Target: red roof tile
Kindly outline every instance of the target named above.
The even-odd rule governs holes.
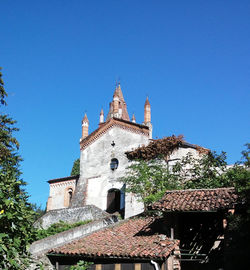
[[[129,151],[125,153],[130,160],[136,159],[151,160],[157,158],[157,157],[162,155],[166,159],[168,159],[175,149],[178,149],[179,147],[196,149],[199,153],[207,153],[210,151],[209,150],[202,147],[185,142],[183,138],[183,134],[178,136],[172,135],[172,136],[161,138],[163,139],[152,140],[147,146],[143,146],[136,149],[132,151]]]
[[[78,255],[90,257],[107,257],[132,258],[154,258],[163,259],[167,257],[170,253],[178,244],[178,240],[171,240],[164,235],[160,234],[154,234],[151,226],[154,220],[153,218],[135,218],[126,220],[120,223],[104,229],[102,229],[74,242],[52,250],[48,253],[53,253],[69,255]]]
[[[232,208],[237,202],[238,197],[234,189],[235,188],[217,188],[215,189],[203,189],[183,190],[167,191],[162,199],[152,205],[151,208],[155,210],[170,211],[216,211],[220,209],[227,209]]]

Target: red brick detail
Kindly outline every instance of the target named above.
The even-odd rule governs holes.
[[[149,128],[146,126],[134,123],[124,120],[116,118],[111,118],[109,121],[99,126],[99,128],[97,129],[88,136],[82,140],[80,142],[80,149],[82,150],[86,148],[87,146],[91,144],[113,127],[118,127],[132,132],[135,133],[147,136],[149,136]]]

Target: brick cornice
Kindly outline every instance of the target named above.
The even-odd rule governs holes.
[[[106,133],[109,130],[114,127],[118,127],[122,129],[127,130],[131,132],[143,135],[148,137],[149,135],[149,128],[146,126],[135,123],[121,119],[117,118],[111,118],[110,120],[104,123],[97,129],[88,136],[80,141],[80,150],[83,150],[88,146],[94,142],[100,137]]]

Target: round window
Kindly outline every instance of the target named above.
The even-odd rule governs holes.
[[[119,161],[115,158],[113,158],[112,160],[111,158],[110,166],[111,170],[114,170],[118,168]]]

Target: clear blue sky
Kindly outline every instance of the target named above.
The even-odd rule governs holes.
[[[49,191],[47,180],[69,175],[74,160],[79,157],[79,139],[81,135],[81,120],[86,110],[90,123],[90,132],[97,128],[101,106],[107,115],[108,105],[112,98],[116,79],[120,78],[122,88],[130,116],[134,112],[138,123],[143,121],[143,106],[148,94],[152,109],[153,136],[159,138],[175,134],[183,134],[188,142],[200,145],[219,152],[223,150],[228,153],[228,162],[233,163],[239,159],[244,143],[249,142],[250,69],[250,1],[213,0],[209,1],[195,0],[184,1],[112,0],[100,1],[88,0],[45,0],[41,1],[15,0],[8,1],[0,0],[0,23],[1,27],[0,46],[0,60],[6,90],[9,94],[7,112],[17,121],[20,132],[16,134],[21,146],[20,153],[24,160],[22,164],[23,178],[28,183],[27,190],[31,196],[30,201],[45,206]]]

